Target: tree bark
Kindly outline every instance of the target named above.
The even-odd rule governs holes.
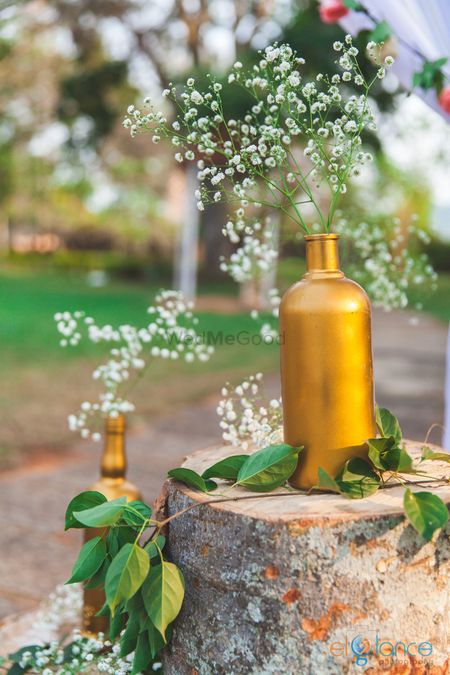
[[[221,256],[228,257],[234,248],[227,238],[224,237],[222,230],[227,220],[225,207],[221,202],[216,204],[206,204],[203,218],[203,230],[204,258],[202,268],[202,275],[205,279],[212,280],[223,279],[224,275],[220,270],[220,260]]]
[[[185,203],[184,216],[181,225],[175,264],[175,275],[174,284],[176,289],[181,290],[187,300],[195,300],[197,289],[198,247],[198,238],[200,217],[200,213],[197,207],[194,193],[198,186],[197,170],[194,164],[187,164],[185,173],[186,183],[184,197]]]
[[[349,500],[333,494],[298,495],[279,489],[279,496],[200,506],[169,522],[168,555],[182,569],[186,582],[186,599],[175,625],[174,634],[164,658],[165,675],[268,675],[272,674],[315,675],[350,673],[448,673],[446,626],[449,616],[449,530],[440,534],[438,541],[426,543],[405,520],[402,505],[403,489],[395,486],[364,500]],[[165,486],[167,516],[193,504],[202,504],[214,499],[171,480]],[[400,660],[408,665],[401,671],[391,658],[378,654],[359,654],[363,661],[356,665],[352,650],[369,643],[375,649],[378,639],[392,642]],[[186,459],[185,465],[200,472],[234,450],[228,447],[203,450]],[[417,655],[417,642],[432,644],[432,656]],[[402,654],[397,642],[416,643],[411,656]],[[446,502],[450,501],[450,486],[434,489]],[[445,474],[445,465],[435,462],[432,468],[439,476]],[[252,494],[237,487],[227,496]],[[421,670],[421,662],[434,665],[435,670]],[[409,444],[409,451],[419,452],[418,445]],[[386,644],[385,652],[393,650]]]

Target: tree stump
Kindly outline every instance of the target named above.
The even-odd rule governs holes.
[[[363,500],[349,500],[334,494],[296,495],[279,488],[276,496],[200,506],[169,522],[168,555],[182,570],[187,584],[184,606],[176,622],[173,637],[164,657],[165,675],[267,675],[271,674],[310,675],[361,673],[376,675],[383,673],[449,673],[447,634],[449,615],[449,528],[435,541],[426,543],[407,522],[403,514],[403,488],[394,486]],[[193,504],[202,504],[214,499],[170,479],[164,489],[166,514],[171,515]],[[200,451],[187,458],[184,465],[200,472],[234,451],[229,446]],[[448,465],[431,461],[433,476],[448,476]],[[450,499],[450,486],[433,489],[448,503]],[[256,496],[236,487],[229,496]],[[420,452],[419,444],[407,443],[412,455]],[[219,482],[218,492],[223,493],[224,485]]]

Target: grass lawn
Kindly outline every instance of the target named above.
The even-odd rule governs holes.
[[[70,349],[61,349],[53,320],[54,313],[63,310],[83,309],[95,316],[99,322],[116,325],[122,322],[146,325],[146,309],[158,288],[150,285],[113,282],[102,288],[90,288],[85,275],[46,271],[35,271],[10,267],[0,272],[0,341],[2,357],[0,364],[2,387],[0,391],[0,466],[17,462],[29,450],[58,449],[77,439],[67,431],[66,416],[77,408],[82,400],[97,398],[98,386],[90,377],[92,370],[102,357],[103,351],[97,346],[83,345]],[[137,404],[136,423],[168,412],[176,407],[219,391],[225,380],[236,382],[242,377],[256,371],[273,372],[278,369],[278,346],[255,346],[236,343],[217,345],[213,358],[206,364],[171,363],[155,360],[148,374],[137,386],[134,399]],[[258,333],[258,324],[246,313],[226,314],[219,310],[199,313],[199,330],[232,335],[240,334],[241,342]],[[437,292],[421,299],[425,311],[444,321],[450,321],[450,275],[441,275]],[[281,263],[280,284],[284,289],[303,274],[303,261],[288,258]],[[220,294],[221,286],[214,286],[214,293]],[[228,296],[231,290],[228,285],[224,290]],[[211,291],[210,287],[199,292]]]
[[[439,276],[437,289],[433,294],[428,291],[419,294],[416,290],[411,298],[411,308],[413,308],[415,302],[420,302],[425,312],[444,322],[450,322],[450,273],[440,273]],[[305,264],[303,259],[288,258],[283,260],[280,265],[279,280],[280,286],[283,290],[300,278],[303,274],[305,270]]]
[[[0,392],[0,414],[3,422],[0,428],[0,464],[8,464],[19,460],[23,452],[32,449],[50,449],[60,447],[75,439],[66,428],[66,416],[78,408],[81,401],[95,399],[99,393],[98,385],[89,376],[105,352],[97,346],[82,344],[75,348],[61,349],[52,316],[56,311],[82,309],[91,314],[100,322],[116,325],[122,322],[146,325],[146,310],[158,288],[154,286],[113,282],[102,288],[90,288],[85,276],[64,273],[28,271],[11,268],[0,272],[0,341],[2,353],[0,372],[3,386]],[[217,392],[226,380],[236,381],[251,372],[276,370],[278,362],[277,345],[254,347],[244,342],[258,333],[258,325],[247,313],[227,314],[210,311],[200,313],[198,330],[239,337],[240,343],[217,345],[215,353],[209,362],[190,364],[155,360],[148,374],[136,387],[137,421],[168,412],[177,405],[197,400],[206,395]]]
[[[450,322],[450,273],[440,273],[438,281],[437,291],[424,297],[417,297],[416,299],[422,303],[424,311],[445,322]]]

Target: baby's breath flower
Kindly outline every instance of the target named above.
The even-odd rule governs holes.
[[[55,316],[57,330],[73,346],[80,342],[83,330],[86,339],[94,343],[109,345],[109,359],[104,363],[99,365],[92,373],[93,379],[102,382],[104,390],[95,404],[84,400],[78,413],[69,415],[68,420],[69,429],[80,433],[83,438],[90,438],[94,441],[102,440],[98,430],[92,431],[89,426],[99,421],[100,418],[124,415],[134,410],[134,404],[121,396],[122,388],[131,378],[144,370],[150,357],[176,360],[181,354],[186,361],[191,362],[195,360],[207,361],[214,349],[201,340],[194,327],[197,321],[192,312],[192,303],[186,301],[180,292],[163,290],[156,296],[154,305],[148,308],[149,320],[147,325],[139,328],[126,324],[114,328],[108,324],[101,326],[96,324],[92,317],[85,317],[84,312],[58,312]]]
[[[280,442],[282,435],[281,429],[282,415],[280,398],[270,400],[264,395],[262,380],[262,374],[250,375],[250,376],[234,388],[228,384],[222,391],[223,398],[217,406],[217,413],[221,419],[219,423],[225,443],[240,447],[244,450],[260,448],[271,443]]]
[[[239,282],[247,281],[256,275],[263,275],[275,265],[277,258],[277,242],[273,235],[272,226],[254,215],[260,205],[268,203],[267,193],[274,208],[284,210],[287,202],[296,205],[287,214],[306,231],[306,219],[312,216],[303,210],[312,208],[321,222],[332,221],[339,196],[347,190],[349,181],[369,159],[360,147],[365,130],[374,128],[374,117],[369,106],[369,93],[374,77],[366,81],[357,64],[358,49],[354,46],[350,35],[346,35],[343,41],[334,41],[333,47],[342,75],[319,73],[308,80],[302,73],[303,60],[286,44],[271,44],[263,51],[258,63],[246,70],[238,60],[228,76],[228,83],[239,82],[252,92],[253,100],[241,119],[227,118],[224,113],[222,84],[211,81],[204,87],[196,86],[193,78],[189,78],[179,94],[171,87],[172,96],[177,98],[179,114],[169,123],[163,113],[150,108],[144,114],[130,105],[125,123],[131,134],[150,132],[156,137],[170,139],[174,149],[175,161],[196,160],[200,185],[196,200],[198,208],[203,211],[206,205],[224,200],[243,205],[247,213],[236,213],[221,230],[234,246],[232,254],[221,260],[221,268]],[[292,170],[296,163],[297,139],[303,142],[306,169]],[[317,190],[329,190],[330,200],[316,200]],[[381,78],[392,61],[387,57],[377,73]],[[79,338],[71,334],[60,336],[69,346]],[[360,89],[358,95],[353,94],[346,84],[353,80]],[[329,213],[322,213],[321,201],[331,204]],[[373,42],[367,49],[380,50]],[[264,336],[270,337],[269,328]]]
[[[406,307],[409,302],[408,289],[416,287],[433,286],[436,281],[436,274],[424,254],[416,254],[417,241],[427,240],[427,234],[412,218],[408,228],[409,233],[406,246],[401,224],[394,218],[379,218],[376,226],[363,221],[349,228],[346,219],[341,216],[337,221],[336,230],[341,237],[349,241],[359,257],[359,262],[350,269],[351,276],[362,284],[368,293],[374,305],[387,310]]]

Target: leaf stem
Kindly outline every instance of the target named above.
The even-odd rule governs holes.
[[[231,502],[237,502],[247,500],[290,497],[303,495],[307,496],[310,491],[303,491],[290,488],[290,492],[282,494],[278,493],[269,493],[231,497],[226,497],[192,504],[178,512],[158,522],[157,530],[159,530],[178,517],[194,509],[203,506]],[[398,474],[391,474],[388,480],[394,478],[404,486],[409,485],[423,487],[427,487],[429,483],[442,482],[444,486],[448,481],[445,479],[435,479],[429,476],[427,481],[413,481],[401,478]],[[393,483],[385,483],[381,489],[388,489],[398,487],[398,485]],[[231,487],[235,487],[234,483]]]

